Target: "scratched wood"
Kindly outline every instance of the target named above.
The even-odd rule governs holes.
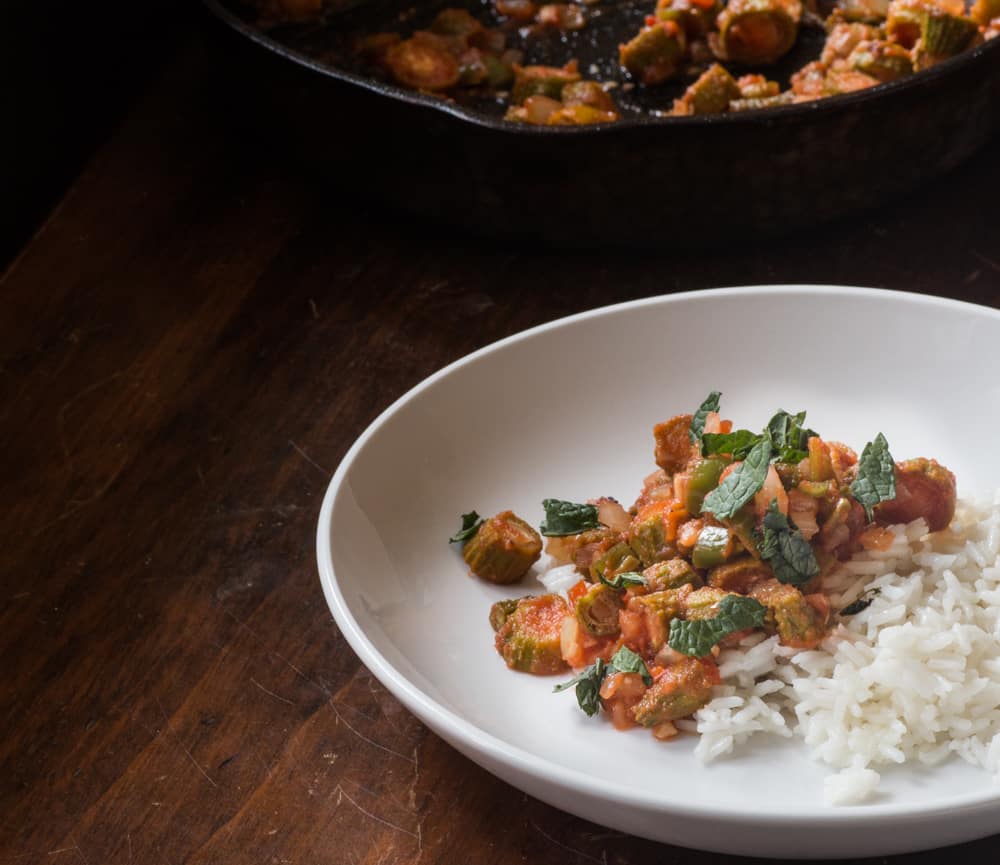
[[[333,624],[319,588],[313,552],[314,529],[324,485],[353,440],[384,406],[432,371],[479,346],[542,321],[601,304],[663,292],[729,284],[808,281],[889,286],[996,304],[1000,293],[1000,168],[995,147],[947,179],[887,210],[860,216],[793,241],[695,256],[601,252],[567,255],[445,235],[362,202],[345,202],[282,163],[277,142],[262,134],[252,144],[215,82],[213,55],[195,35],[67,193],[61,205],[0,282],[0,470],[5,502],[0,540],[0,863],[303,863],[369,865],[452,863],[715,863],[732,858],[656,845],[568,816],[499,782],[428,732],[361,665]],[[903,858],[914,864],[997,857],[996,839]]]

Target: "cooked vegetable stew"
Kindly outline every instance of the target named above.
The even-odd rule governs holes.
[[[846,445],[826,440],[806,425],[806,413],[776,412],[761,432],[736,428],[720,414],[720,394],[712,392],[694,414],[677,415],[653,427],[655,470],[644,479],[639,495],[628,509],[608,496],[581,503],[546,498],[539,532],[508,510],[484,521],[473,512],[462,516],[461,530],[449,540],[463,545],[464,558],[473,573],[491,582],[512,583],[525,575],[541,554],[543,535],[552,565],[575,569],[580,579],[564,593],[508,599],[495,603],[489,613],[497,651],[511,669],[540,675],[575,670],[578,675],[555,689],[574,688],[580,707],[591,716],[603,708],[617,727],[645,726],[661,739],[677,734],[673,723],[706,705],[720,679],[715,656],[756,629],[777,635],[782,645],[798,649],[815,649],[840,617],[856,614],[871,602],[870,594],[837,612],[823,592],[823,576],[860,550],[885,550],[894,535],[885,526],[923,518],[931,532],[947,528],[956,512],[956,486],[953,474],[931,458],[894,461],[886,438],[879,432],[859,454]]]

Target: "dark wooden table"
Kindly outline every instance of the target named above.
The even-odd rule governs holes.
[[[333,624],[317,579],[313,539],[320,501],[331,473],[357,435],[390,402],[435,369],[488,342],[558,316],[630,298],[717,285],[805,281],[871,285],[933,293],[1000,306],[1000,163],[996,144],[955,173],[897,204],[788,241],[714,254],[556,253],[472,240],[413,224],[302,178],[262,142],[248,142],[216,92],[214,58],[198,35],[186,41],[0,281],[0,472],[4,495],[0,550],[0,863],[368,863],[707,863],[732,858],[665,847],[587,823],[520,794],[462,757],[411,717],[361,665]],[[905,858],[909,862],[989,861],[1000,853],[997,838]]]

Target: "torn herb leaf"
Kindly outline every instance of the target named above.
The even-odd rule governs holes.
[[[795,463],[800,461],[808,455],[808,438],[819,435],[815,431],[803,426],[806,415],[805,411],[800,412],[793,415],[782,409],[777,412],[769,421],[765,429],[765,434],[769,439],[781,462]]]
[[[760,490],[766,478],[771,454],[771,446],[768,439],[763,438],[752,448],[743,462],[736,466],[720,485],[706,496],[702,505],[702,511],[712,512],[718,519],[729,519]]]
[[[628,647],[622,645],[611,659],[611,668],[615,671],[626,673],[636,673],[640,674],[644,683],[647,687],[653,684],[653,680],[642,658]]]
[[[449,538],[449,543],[465,542],[475,535],[484,521],[475,510],[462,515],[462,527],[459,532]]]
[[[791,524],[786,516],[780,512],[776,498],[771,503],[762,521],[761,538],[758,548],[762,558],[768,561],[777,580],[782,583],[797,585],[803,584],[819,574],[820,568],[812,548],[798,529]]]
[[[710,412],[717,412],[720,407],[720,402],[721,392],[716,391],[712,391],[701,404],[693,416],[689,430],[689,436],[692,443],[698,443],[703,435],[707,414]]]
[[[577,701],[580,708],[589,716],[596,714],[600,707],[600,688],[606,676],[619,672],[640,674],[645,685],[650,686],[653,680],[642,658],[626,646],[622,646],[607,665],[600,657],[595,663],[568,681],[555,686],[552,692],[557,693],[575,686]]]
[[[603,573],[598,574],[601,583],[614,589],[623,590],[630,587],[637,586],[647,586],[647,581],[641,573],[631,571],[620,573],[610,580],[605,577]]]
[[[576,695],[579,707],[589,716],[595,715],[600,707],[600,687],[609,669],[603,660],[599,658],[594,665],[587,668],[567,682],[554,686],[553,693],[561,692],[575,685]]]
[[[887,440],[880,432],[873,441],[867,443],[858,462],[858,473],[856,479],[850,485],[851,494],[865,509],[867,519],[870,523],[873,518],[873,508],[881,502],[896,498],[895,469],[894,462],[889,450]]]
[[[702,437],[702,455],[707,457],[718,454],[729,454],[736,460],[745,459],[751,449],[761,440],[762,436],[745,429],[741,429],[730,433],[705,433]]]
[[[749,597],[729,593],[719,602],[716,615],[711,619],[689,620],[673,619],[670,624],[668,644],[674,650],[692,657],[702,657],[709,654],[712,648],[723,639],[733,633],[748,628],[760,627],[764,624],[766,608],[757,601]]]
[[[588,504],[581,504],[555,499],[545,499],[542,504],[545,511],[545,518],[540,526],[540,532],[543,536],[552,537],[559,537],[577,534],[587,530],[600,528],[601,524],[598,519],[598,510],[596,506]]]

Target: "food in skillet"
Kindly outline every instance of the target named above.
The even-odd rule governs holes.
[[[487,581],[499,584],[514,583],[521,579],[538,559],[542,550],[542,540],[533,527],[510,511],[505,511],[487,520],[483,519],[474,511],[463,515],[462,529],[449,540],[453,543],[463,542],[463,557],[473,573]]]
[[[406,39],[395,33],[378,33],[361,39],[356,49],[358,55],[397,83],[417,90],[439,93],[472,88],[509,94],[508,120],[540,125],[576,125],[614,121],[620,118],[613,99],[599,83],[583,80],[576,60],[571,60],[561,67],[522,64],[523,52],[507,48],[507,37],[502,29],[485,27],[465,9],[444,9],[436,16],[426,30],[418,30]],[[558,29],[578,29],[576,20],[560,10],[580,8],[575,6],[543,6],[537,13],[542,23]]]
[[[569,3],[538,4],[528,0],[493,0],[494,26],[487,26],[465,9],[443,9],[428,26],[407,33],[377,32],[357,40],[353,56],[365,69],[405,87],[451,99],[465,93],[491,94],[506,101],[508,121],[538,125],[581,125],[613,122],[623,117],[612,91],[622,85],[657,88],[665,84],[689,84],[682,96],[672,100],[665,95],[661,112],[685,115],[737,112],[807,101],[859,90],[906,77],[961,53],[1000,32],[1000,0],[780,0],[657,0],[642,26],[618,47],[619,80],[586,80],[573,56],[560,66],[531,63],[531,51],[513,47],[514,36],[551,34],[551,38],[586,29],[590,16],[622,14],[615,5]],[[793,72],[786,88],[766,74],[792,50],[803,28],[826,31],[821,56]],[[264,6],[267,16],[284,7],[290,19],[309,17],[323,8],[319,0],[269,0]],[[599,72],[590,66],[591,79]]]
[[[935,762],[954,752],[988,766],[1000,742],[1000,510],[976,512],[957,500],[954,474],[931,458],[894,461],[881,433],[858,454],[846,445],[824,439],[805,425],[805,413],[776,412],[761,432],[735,428],[719,414],[719,394],[713,393],[693,415],[678,415],[654,427],[656,465],[631,508],[605,496],[584,504],[547,499],[540,533],[547,538],[548,568],[541,578],[550,593],[496,601],[490,611],[496,649],[512,670],[536,674],[577,673],[555,690],[574,689],[580,709],[592,716],[604,712],[618,728],[647,727],[657,739],[672,739],[685,729],[703,734],[697,749],[706,760],[726,752],[757,730],[792,735],[791,717],[821,758],[843,770],[827,784],[833,802],[859,802],[879,780],[870,763],[902,761],[915,753],[922,762]],[[467,514],[462,541],[475,543],[476,522]]]

